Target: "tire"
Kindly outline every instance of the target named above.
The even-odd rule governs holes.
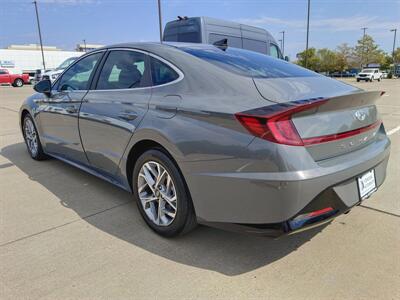
[[[36,127],[34,122],[33,119],[30,114],[26,114],[23,120],[22,127],[23,136],[27,147],[28,152],[33,159],[38,161],[47,159],[48,157],[44,152],[42,147]],[[35,141],[36,143],[36,147],[32,146]]]
[[[357,82],[360,82],[360,79],[357,79]]]
[[[14,80],[13,85],[15,87],[22,87],[24,84],[23,80],[19,78],[18,78]]]
[[[132,184],[134,197],[137,203],[140,212],[143,218],[149,227],[158,234],[165,237],[171,237],[187,233],[195,228],[197,223],[191,198],[185,184],[184,179],[174,162],[163,152],[159,149],[152,149],[145,152],[138,158],[133,171],[133,182]],[[159,185],[154,185],[158,178]],[[163,173],[165,176],[158,176]]]

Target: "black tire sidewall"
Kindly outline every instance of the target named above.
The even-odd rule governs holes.
[[[164,236],[169,237],[178,235],[183,231],[191,210],[191,200],[186,188],[181,174],[173,161],[164,153],[160,150],[156,149],[152,149],[145,152],[140,156],[136,162],[133,172],[132,180],[133,194],[139,210],[143,218],[149,227],[157,233]],[[165,168],[172,178],[174,183],[177,196],[177,210],[175,218],[171,224],[167,226],[159,226],[153,223],[147,216],[142,206],[137,189],[137,183],[138,175],[144,163],[149,161],[154,161],[160,163]]]
[[[23,85],[23,81],[22,80],[18,78],[18,80],[17,78],[14,82],[14,86],[17,87],[22,87]],[[18,85],[18,83],[19,82],[22,84]]]

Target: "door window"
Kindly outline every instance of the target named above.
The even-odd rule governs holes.
[[[4,75],[9,73],[8,72],[4,70],[0,70],[0,75]]]
[[[97,63],[100,59],[103,53],[96,53],[86,57],[79,61],[67,70],[60,79],[57,84],[57,90],[86,90],[89,88],[90,78],[94,70]]]
[[[213,33],[209,34],[209,43],[212,44],[213,44],[218,41],[225,39],[227,39],[227,43],[229,47],[242,48],[242,39],[239,37],[232,36],[228,35],[216,34]]]
[[[179,78],[179,76],[176,71],[175,71],[170,67],[166,64],[159,60],[153,57],[151,57],[152,79],[153,85],[155,86],[168,83],[173,81]]]
[[[270,46],[270,56],[274,57],[275,58],[281,58],[280,51],[277,45],[271,43]]]
[[[262,41],[244,38],[243,39],[243,49],[245,49],[261,53],[266,54],[267,52],[267,43]]]
[[[149,86],[146,74],[146,62],[145,64],[146,55],[139,52],[123,50],[116,50],[110,52],[100,74],[96,89],[98,90],[111,89],[123,89],[143,87]]]

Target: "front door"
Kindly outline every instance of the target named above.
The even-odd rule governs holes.
[[[8,73],[8,71],[0,69],[0,85],[2,84],[6,84],[10,83],[9,80],[10,82],[10,77]]]
[[[38,102],[39,110],[38,120],[45,149],[46,152],[69,160],[81,164],[88,164],[86,156],[83,150],[80,138],[78,126],[78,116],[82,100],[87,93],[91,79],[94,73],[94,71],[104,52],[98,52],[85,57],[70,67],[54,85],[51,97],[45,97]]]
[[[138,51],[120,49],[110,51],[102,69],[99,74],[96,87],[88,92],[82,104],[79,119],[79,126],[83,145],[91,167],[107,176],[112,176],[116,173],[120,160],[133,133],[147,111],[151,94],[150,83],[150,70],[146,53]]]

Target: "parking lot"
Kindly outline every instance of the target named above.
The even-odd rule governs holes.
[[[202,226],[188,235],[173,239],[163,239],[149,230],[140,216],[131,195],[110,184],[55,159],[39,162],[32,160],[28,155],[18,126],[18,111],[23,99],[33,92],[31,85],[20,88],[0,87],[0,290],[0,299],[45,298],[51,299],[70,298],[110,299],[125,298],[201,298],[328,299],[400,299],[400,80],[386,80],[370,83],[356,83],[355,79],[346,79],[348,83],[370,90],[386,90],[385,94],[377,104],[392,143],[392,147],[386,182],[373,196],[347,214],[337,218],[331,224],[305,232],[275,240],[227,232]]]

